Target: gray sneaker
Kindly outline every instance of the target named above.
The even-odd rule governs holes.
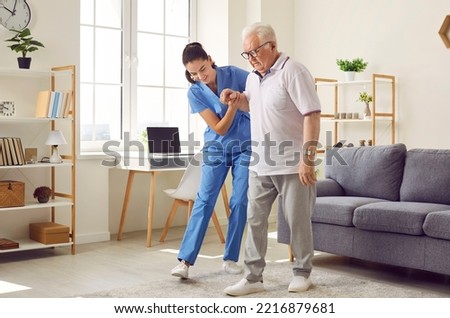
[[[252,283],[247,280],[248,279],[243,278],[243,279],[234,285],[228,287],[224,289],[224,293],[225,293],[232,296],[240,296],[266,291],[262,282],[256,282]]]
[[[172,276],[179,277],[183,279],[187,279],[189,275],[189,266],[187,266],[184,262],[180,262],[177,266],[172,269],[171,274]]]

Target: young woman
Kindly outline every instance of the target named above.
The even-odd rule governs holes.
[[[189,89],[188,96],[191,111],[200,115],[207,124],[204,134],[204,139],[201,183],[178,255],[179,264],[170,272],[175,277],[188,278],[189,267],[194,265],[203,241],[218,196],[230,168],[232,172],[232,194],[230,198],[230,207],[231,211],[228,221],[228,227],[225,245],[223,268],[226,273],[238,274],[242,272],[242,267],[237,264],[239,256],[242,237],[246,222],[248,178],[248,169],[251,148],[250,141],[250,119],[249,114],[238,110],[234,104],[226,105],[220,102],[219,97],[222,90],[228,88],[242,92],[245,88],[248,72],[233,66],[217,67],[198,41],[187,45],[183,51],[182,60],[186,70],[185,74],[187,79],[192,85]]]

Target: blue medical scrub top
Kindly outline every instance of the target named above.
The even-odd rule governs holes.
[[[204,135],[204,139],[205,143],[204,150],[215,151],[211,148],[218,150],[216,146],[218,142],[226,149],[230,142],[236,145],[237,141],[246,148],[250,146],[250,117],[249,113],[238,110],[228,131],[224,136],[218,134],[208,126],[205,130]],[[189,88],[188,93],[188,98],[192,113],[198,113],[208,108],[216,114],[220,119],[225,116],[228,106],[221,103],[219,97],[206,85],[198,81]],[[219,96],[223,89],[228,88],[238,91],[243,92],[245,89],[246,80],[249,73],[242,69],[232,66],[216,67],[218,92]]]

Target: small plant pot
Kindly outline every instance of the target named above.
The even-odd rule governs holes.
[[[29,69],[31,64],[31,57],[19,57],[17,58],[18,62],[18,65],[20,69]]]
[[[352,71],[345,71],[344,73],[344,77],[346,82],[353,81],[355,80],[355,76],[356,72]]]

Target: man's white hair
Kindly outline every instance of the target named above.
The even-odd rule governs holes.
[[[270,41],[276,43],[277,41],[275,32],[271,25],[262,23],[261,22],[257,22],[257,23],[252,24],[243,29],[241,36],[243,41],[249,36],[255,34],[259,39],[261,43],[264,42]]]

